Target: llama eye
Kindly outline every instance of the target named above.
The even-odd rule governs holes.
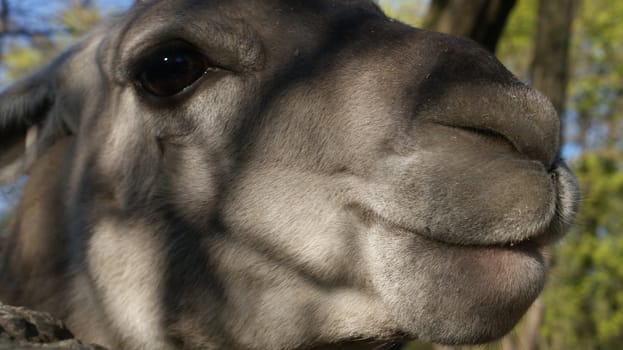
[[[157,51],[147,57],[139,66],[137,77],[138,81],[144,90],[157,97],[167,97],[175,95],[179,93],[191,85],[202,77],[208,69],[208,65],[203,55],[190,48],[169,48]]]

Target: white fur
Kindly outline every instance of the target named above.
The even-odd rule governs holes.
[[[93,230],[93,236],[89,244],[89,269],[102,294],[101,301],[117,331],[131,348],[142,349],[167,350],[174,349],[165,339],[162,327],[161,301],[163,261],[163,244],[147,225],[122,223],[109,218],[98,223]]]

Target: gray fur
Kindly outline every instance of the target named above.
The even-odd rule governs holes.
[[[19,164],[11,170],[30,173],[0,256],[0,300],[41,309],[64,319],[79,338],[115,349],[366,349],[383,343],[415,338],[449,344],[485,342],[500,337],[513,327],[542,289],[546,273],[541,251],[564,233],[576,212],[577,187],[571,173],[557,156],[560,144],[558,117],[546,99],[517,80],[494,57],[469,40],[418,30],[388,19],[369,1],[217,0],[144,1],[125,15],[99,28],[49,66],[0,95],[1,166]],[[148,95],[134,81],[142,60],[154,47],[179,39],[193,46],[217,66],[181,95],[165,101]],[[36,127],[30,143],[24,148],[27,129]],[[35,160],[18,162],[21,156]]]

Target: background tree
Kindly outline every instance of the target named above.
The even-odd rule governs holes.
[[[6,16],[2,22],[9,28],[2,32],[2,41],[3,53],[0,57],[2,61],[2,82],[6,83],[24,75],[31,71],[35,67],[40,66],[80,36],[97,24],[101,19],[100,9],[89,0],[75,0],[59,2],[50,2],[49,10],[37,15],[30,14],[26,15],[23,11],[13,11],[24,9],[19,7],[17,1],[2,0],[2,9],[0,13]],[[26,27],[34,20],[40,23],[39,28],[33,29]],[[24,21],[24,16],[29,19]]]
[[[432,0],[423,26],[431,30],[453,34],[468,37],[473,39],[492,52],[494,52],[511,11],[515,5],[516,0]]]
[[[623,103],[623,27],[620,21],[623,11],[623,3],[600,0],[589,1],[584,0],[576,18],[572,48],[571,68],[573,73],[569,82],[570,97],[567,102],[567,132],[568,148],[578,156],[574,167],[583,190],[582,208],[575,228],[555,252],[552,273],[545,295],[545,310],[541,336],[542,349],[619,349],[623,341],[623,163],[621,138]]]

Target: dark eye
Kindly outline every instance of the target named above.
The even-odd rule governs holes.
[[[163,49],[155,52],[150,55],[139,64],[137,78],[142,88],[149,93],[158,97],[166,97],[175,95],[194,83],[209,69],[204,56],[190,48],[180,47]]]

